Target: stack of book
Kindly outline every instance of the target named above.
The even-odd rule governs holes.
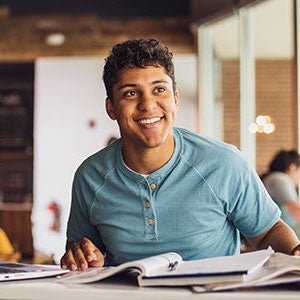
[[[58,281],[62,283],[86,283],[95,282],[123,272],[136,273],[139,286],[190,286],[194,292],[201,292],[225,290],[249,287],[254,286],[271,285],[295,282],[300,282],[300,257],[286,255],[281,253],[274,252],[270,247],[268,249],[250,252],[232,256],[226,256],[211,258],[189,261],[183,261],[179,254],[172,252],[162,254],[131,262],[125,263],[115,267],[91,268],[85,271],[72,271],[62,276]]]

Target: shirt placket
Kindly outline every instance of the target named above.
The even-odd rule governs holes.
[[[158,241],[157,228],[157,218],[155,208],[155,199],[157,192],[157,182],[154,181],[149,178],[149,182],[147,179],[145,187],[147,190],[147,196],[144,200],[144,217],[145,231],[146,235],[145,236],[146,240],[149,240],[154,241],[152,240]]]

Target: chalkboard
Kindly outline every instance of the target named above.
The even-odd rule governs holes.
[[[25,150],[28,148],[32,148],[33,140],[33,92],[30,90],[0,90],[0,150]]]

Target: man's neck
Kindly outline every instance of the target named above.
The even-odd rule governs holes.
[[[172,156],[174,151],[175,145],[174,138],[167,140],[165,144],[159,147],[153,148],[136,149],[135,146],[132,150],[131,147],[123,148],[122,155],[123,155],[123,159],[126,165],[131,169],[140,174],[146,174],[144,175],[150,174],[154,172],[159,169],[169,161]]]

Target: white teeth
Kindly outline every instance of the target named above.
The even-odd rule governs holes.
[[[154,123],[160,120],[160,117],[155,117],[157,118],[147,119],[139,120],[139,123],[144,124],[149,124]]]

